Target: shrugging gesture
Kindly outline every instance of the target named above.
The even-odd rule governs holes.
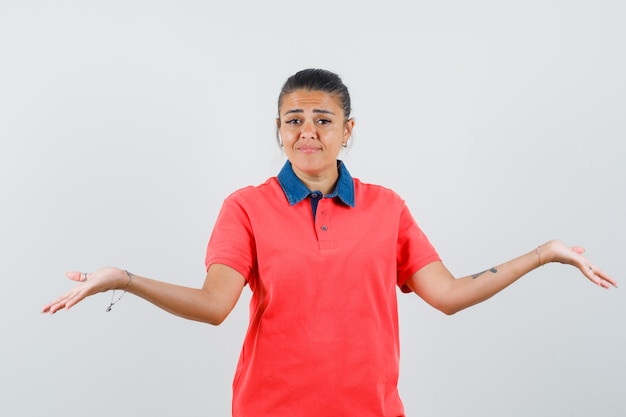
[[[188,319],[218,324],[230,313],[246,284],[251,289],[250,320],[233,385],[233,416],[287,417],[352,416],[403,417],[404,411],[397,388],[399,372],[398,288],[407,293],[412,291],[443,313],[452,314],[489,298],[537,267],[554,262],[575,266],[591,282],[605,289],[618,283],[583,255],[583,247],[570,247],[557,240],[547,242],[514,259],[472,275],[455,278],[446,267],[400,196],[390,189],[353,178],[339,156],[350,144],[355,121],[351,116],[350,94],[338,75],[325,70],[311,69],[298,72],[287,80],[279,95],[276,123],[278,144],[288,159],[280,172],[260,185],[239,189],[225,200],[212,232],[205,258],[207,274],[202,288],[189,288],[147,278],[116,268],[104,268],[91,273],[67,272],[68,279],[78,282],[70,291],[42,308],[47,314],[70,308],[93,294],[113,290],[108,312],[128,291],[169,312]]]

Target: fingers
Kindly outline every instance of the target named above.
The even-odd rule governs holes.
[[[66,277],[72,280],[80,282],[83,282],[87,280],[89,274],[85,272],[73,271],[70,271],[66,272]]]
[[[53,301],[47,304],[42,308],[41,312],[53,314],[62,309],[68,310],[87,296],[87,291],[83,285],[78,285],[70,291]],[[74,281],[77,281],[82,283],[86,282],[89,275],[88,273],[76,271],[66,271],[66,277]]]
[[[594,273],[601,281],[601,286],[607,289],[611,287],[611,286],[616,288],[618,287],[617,282],[617,281],[600,270],[595,271],[597,270],[594,269]]]
[[[603,288],[608,289],[612,286],[617,288],[617,282],[598,267],[590,262],[583,254],[585,253],[585,248],[580,246],[567,246],[559,241],[551,241],[551,247],[555,254],[554,260],[558,262],[575,266],[593,283]]]
[[[589,266],[583,266],[587,272],[586,276],[593,282],[597,285],[604,288],[608,288],[608,284],[597,274],[600,272],[598,268],[596,266],[595,271],[593,266],[587,265]]]
[[[589,278],[592,282],[599,286],[603,288],[608,289],[612,286],[617,288],[617,284],[616,280],[612,278],[602,271],[601,269],[594,265],[587,263],[581,267],[583,274]]]
[[[41,312],[44,313],[54,314],[55,313],[59,310],[65,308],[67,303],[71,297],[72,296],[70,296],[66,294],[53,301],[49,303],[43,307]]]
[[[42,308],[42,313],[48,313],[53,314],[62,309],[69,309],[73,305],[77,303],[81,299],[77,299],[77,294],[73,291],[62,296],[50,303],[46,305]]]

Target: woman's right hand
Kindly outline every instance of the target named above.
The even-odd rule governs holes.
[[[114,289],[125,290],[175,315],[189,319],[216,325],[221,323],[231,311],[239,298],[246,282],[245,277],[235,269],[223,264],[212,264],[208,269],[206,278],[202,288],[193,288],[156,280],[129,273],[124,270],[109,267],[87,274],[76,271],[67,272],[67,277],[79,283],[68,292],[42,308],[42,313],[48,313],[53,314],[62,309],[69,309],[84,299],[94,294]]]
[[[129,284],[129,277],[126,272],[117,268],[107,267],[98,270],[92,273],[84,273],[76,271],[70,271],[66,273],[67,278],[79,282],[71,290],[55,300],[45,305],[42,309],[42,313],[46,313],[53,314],[62,309],[67,310],[84,299],[94,294],[114,289],[123,289]]]

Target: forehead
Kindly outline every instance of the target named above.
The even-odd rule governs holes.
[[[281,114],[294,109],[307,110],[313,109],[328,110],[336,114],[342,114],[343,110],[340,104],[339,97],[335,94],[328,93],[323,91],[311,90],[296,90],[283,96],[281,106],[279,110]]]

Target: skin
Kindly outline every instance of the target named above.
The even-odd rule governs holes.
[[[218,325],[227,317],[238,300],[245,284],[245,278],[237,271],[225,265],[215,264],[209,268],[202,288],[191,288],[154,280],[133,274],[132,280],[125,271],[111,267],[103,268],[87,275],[87,281],[81,282],[81,272],[73,271],[66,273],[67,277],[79,283],[65,294],[44,306],[41,312],[53,314],[62,309],[69,309],[84,299],[94,294],[115,289],[126,290],[173,314],[189,319]],[[276,122],[285,152],[296,174],[310,190],[318,190],[326,194],[331,192],[338,178],[336,162],[342,146],[350,137],[355,121],[346,118],[336,96],[318,91],[298,90],[284,97]],[[570,265],[576,268],[593,283],[603,288],[617,287],[617,282],[583,256],[584,248],[575,246],[570,247],[558,240],[552,240],[525,254],[504,263],[475,274],[456,279],[440,261],[431,263],[420,269],[407,281],[407,285],[420,297],[435,308],[446,314],[452,314],[490,298],[529,272],[546,263],[555,262]]]
[[[603,288],[617,287],[617,282],[583,256],[585,249],[577,246],[570,247],[558,240],[551,240],[532,251],[482,272],[460,278],[455,278],[440,261],[427,265],[415,273],[407,282],[408,287],[432,306],[446,314],[450,315],[488,299],[513,283],[523,276],[546,263],[555,262],[570,265],[578,268],[581,273],[593,283]],[[537,254],[539,249],[541,257]]]
[[[276,121],[285,154],[291,163],[294,172],[310,190],[318,190],[325,194],[331,193],[338,178],[338,172],[336,162],[343,144],[349,140],[354,126],[354,119],[346,120],[343,110],[337,98],[324,92],[303,90],[297,90],[292,93],[284,95],[279,117]]]

